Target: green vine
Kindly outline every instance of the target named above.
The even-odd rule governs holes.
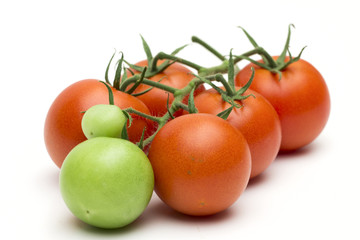
[[[292,57],[292,55],[289,49],[290,40],[291,34],[291,27],[295,27],[291,23],[288,28],[288,33],[284,47],[282,52],[276,60],[266,51],[256,43],[256,42],[253,38],[244,28],[240,27],[243,31],[250,42],[258,52],[258,54],[262,57],[263,63],[256,61],[252,59],[247,55],[240,55],[235,58],[237,59],[245,59],[262,68],[266,69],[271,72],[279,75],[279,80],[281,80],[282,75],[282,71],[291,64],[299,60],[306,46],[301,49],[300,53],[296,57]],[[289,55],[289,59],[290,60],[286,61],[287,52]]]
[[[238,69],[236,64],[243,60],[251,62],[274,73],[278,73],[281,80],[281,71],[291,64],[299,60],[304,49],[304,47],[296,58],[292,58],[289,48],[292,24],[290,24],[286,41],[283,51],[276,60],[258,44],[244,28],[240,27],[254,48],[251,50],[239,55],[234,55],[230,49],[230,55],[223,55],[214,48],[196,36],[191,37],[192,42],[199,44],[221,61],[220,65],[209,67],[205,67],[191,61],[175,56],[188,45],[185,45],[176,49],[170,54],[159,52],[154,57],[149,46],[143,37],[141,37],[148,64],[144,67],[129,63],[124,59],[124,55],[121,52],[121,57],[117,63],[115,75],[112,86],[116,89],[127,93],[136,96],[144,94],[154,88],[161,89],[174,96],[172,103],[168,105],[168,110],[163,116],[157,117],[140,112],[132,108],[123,109],[129,114],[135,114],[141,117],[148,119],[157,123],[157,128],[154,134],[144,139],[143,136],[138,144],[141,148],[151,143],[157,133],[173,116],[176,111],[182,109],[190,113],[196,113],[197,111],[194,101],[194,93],[198,86],[202,84],[207,84],[221,94],[223,100],[231,105],[229,108],[218,114],[219,117],[227,119],[233,109],[242,107],[238,102],[254,95],[244,95],[245,91],[249,88],[254,77],[254,69],[252,69],[252,74],[246,85],[239,89],[235,88],[235,76]],[[176,62],[185,65],[197,71],[192,80],[183,89],[178,89],[161,83],[161,81],[151,81],[150,78],[162,72]],[[105,80],[107,84],[110,84],[108,73],[110,65],[114,58],[115,52],[111,58],[107,66],[105,73]],[[140,93],[133,93],[140,84],[149,85],[148,89]],[[250,57],[254,55],[260,55],[263,61],[262,62],[256,61]],[[182,102],[187,95],[189,99],[187,103]],[[221,84],[222,88],[214,84],[215,81]],[[289,60],[285,62],[287,52],[289,55]],[[228,74],[228,80],[224,78],[223,74]],[[130,71],[131,77],[127,76]],[[122,65],[127,64],[127,68]],[[162,61],[159,65],[160,59]]]

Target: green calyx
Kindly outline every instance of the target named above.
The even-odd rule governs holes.
[[[106,87],[108,91],[109,99],[109,105],[114,105],[114,99],[112,91],[109,85],[106,83],[102,81],[99,81],[99,82],[104,84]]]
[[[252,74],[248,82],[240,89],[236,90],[235,83],[235,67],[233,58],[232,51],[230,51],[230,55],[228,63],[228,80],[225,79],[223,75],[219,73],[214,76],[215,81],[219,82],[223,85],[224,89],[217,86],[208,79],[200,76],[197,77],[208,84],[221,95],[222,99],[226,102],[230,104],[230,107],[223,111],[218,114],[218,116],[226,120],[234,108],[240,108],[243,106],[238,102],[251,96],[256,97],[252,94],[244,95],[245,91],[249,88],[253,80],[254,76],[254,69],[252,69]]]
[[[184,59],[177,57],[176,55],[187,46],[189,46],[187,44],[180,47],[174,50],[171,54],[167,54],[163,52],[158,53],[154,58],[152,54],[149,46],[143,37],[141,35],[143,46],[143,48],[147,57],[148,66],[149,66],[145,74],[145,77],[151,77],[162,72],[167,68],[176,62],[181,63],[187,65],[196,69],[201,68],[198,65]],[[130,65],[130,67],[134,67],[134,69],[140,72],[141,72],[143,67],[141,67],[134,65]],[[167,59],[164,62],[159,65],[158,66],[158,61],[163,59]]]
[[[257,43],[249,33],[243,28],[239,26],[243,31],[250,42],[254,47],[257,53],[262,57],[263,63],[256,61],[252,59],[246,55],[242,55],[236,56],[236,60],[244,59],[249,61],[253,63],[262,68],[266,69],[271,72],[279,75],[279,81],[282,75],[281,71],[283,70],[291,64],[299,60],[306,46],[302,48],[302,49],[298,55],[299,56],[293,57],[289,49],[290,40],[291,34],[291,27],[296,27],[291,23],[288,28],[288,33],[284,48],[282,52],[276,60],[266,51],[261,47]],[[289,53],[289,60],[285,62],[287,55]]]
[[[170,87],[159,82],[155,82],[148,79],[148,78],[157,74],[161,72],[173,63],[169,64],[165,62],[160,65],[155,71],[149,72],[149,66],[142,67],[128,63],[124,58],[122,53],[120,60],[116,64],[116,68],[115,75],[112,85],[108,75],[110,66],[114,57],[116,53],[114,53],[111,58],[106,69],[105,75],[105,79],[106,83],[112,86],[117,90],[136,96],[142,95],[149,91],[154,87],[173,93],[178,89]],[[134,93],[135,89],[142,83],[150,86],[150,88],[142,92]],[[130,68],[123,67],[124,62],[128,64]],[[140,74],[134,74],[133,70],[140,72]],[[132,76],[128,76],[128,72],[130,72]]]
[[[176,62],[182,62],[181,59],[176,57],[175,55],[188,45],[185,45],[176,49],[169,55],[161,52],[157,56],[153,57],[149,46],[143,37],[141,36],[142,41],[144,50],[147,58],[148,66],[138,66],[134,64],[131,64],[124,59],[123,53],[121,53],[121,58],[116,63],[115,77],[112,84],[109,79],[109,72],[110,66],[116,53],[116,51],[111,57],[106,69],[105,74],[105,82],[113,87],[118,90],[132,95],[137,96],[144,94],[149,91],[154,87],[164,90],[173,94],[177,89],[164,85],[159,82],[155,82],[147,79],[158,74],[162,72],[171,65]],[[142,83],[150,86],[150,88],[142,92],[138,93],[134,93],[135,89]],[[165,59],[167,60],[157,66],[157,61],[161,59]],[[129,66],[128,68],[124,67],[124,62]],[[140,74],[135,74],[134,71],[140,72]],[[132,76],[128,76],[128,72],[130,72]],[[189,62],[188,64],[196,65]]]

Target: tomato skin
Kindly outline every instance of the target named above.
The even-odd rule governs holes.
[[[251,76],[251,67],[255,68],[255,75],[250,88],[260,93],[273,105],[279,116],[281,122],[282,134],[281,151],[292,151],[298,149],[307,145],[317,138],[324,128],[329,117],[330,111],[330,97],[328,89],[324,79],[317,69],[305,60],[300,60],[291,64],[282,71],[281,81],[278,74],[274,74],[265,69],[259,67],[252,63],[243,68],[237,75],[235,81],[236,85],[240,86],[245,84]],[[288,56],[285,61],[289,60]],[[278,58],[274,57],[275,61]]]
[[[95,137],[79,144],[73,148],[66,158],[60,172],[59,182],[61,195],[65,203],[69,209],[76,217],[89,224],[100,228],[111,229],[123,227],[129,224],[141,215],[147,206],[153,193],[154,179],[152,168],[148,159],[144,153],[134,144],[128,141],[119,138],[99,137]]]
[[[251,96],[241,101],[237,100],[235,102],[243,107],[239,108],[234,108],[226,120],[243,134],[249,145],[252,161],[251,178],[254,178],[266,170],[275,159],[279,151],[281,140],[281,130],[279,118],[275,110],[272,106],[263,96],[256,92],[248,89],[244,94],[245,96],[251,94],[256,97]],[[196,107],[200,113],[207,113],[215,115],[229,108],[230,104],[224,101],[219,93],[213,89],[209,89],[196,96],[194,100]]]
[[[109,104],[108,91],[104,84],[94,79],[86,79],[77,82],[69,86],[60,93],[51,105],[46,117],[44,129],[44,138],[47,151],[54,162],[60,169],[65,158],[70,151],[72,149],[81,142],[85,141],[86,139],[81,127],[82,118],[84,114],[82,112],[97,104]],[[149,109],[138,99],[128,94],[113,89],[114,104],[121,108],[126,108],[131,107],[149,115]],[[133,142],[139,141],[144,127],[147,127],[148,131],[153,131],[151,122],[133,115],[133,120],[132,124],[128,130],[129,139]]]
[[[167,68],[161,73],[149,78],[149,80],[161,83],[165,85],[180,89],[184,88],[194,77],[189,69],[179,63],[174,63]],[[137,97],[142,101],[143,101],[150,111],[153,116],[163,116],[167,111],[167,101],[169,96],[169,107],[174,99],[174,96],[166,91],[157,88],[153,88],[148,92]],[[151,88],[150,86],[141,83],[133,93],[139,93]],[[194,96],[200,92],[205,90],[205,86],[201,85],[195,90]],[[147,66],[148,64],[147,60],[144,60],[137,63],[136,65],[141,66]],[[178,116],[182,114],[182,110],[178,110],[174,116]],[[159,65],[165,61],[160,59],[157,63]],[[188,98],[184,98],[184,102],[187,102]]]
[[[105,104],[97,104],[88,109],[83,115],[81,124],[83,133],[88,139],[96,137],[104,137],[121,138],[124,127],[128,120],[126,116],[123,111],[119,107],[115,105]]]
[[[224,120],[216,116],[208,114],[187,114],[174,119],[166,124],[158,133],[155,137],[150,148],[148,157],[153,167],[155,178],[155,190],[160,199],[175,210],[185,214],[198,216],[215,214],[226,209],[234,203],[239,197],[246,187],[249,180],[251,165],[251,157],[248,145],[242,134],[230,124]]]

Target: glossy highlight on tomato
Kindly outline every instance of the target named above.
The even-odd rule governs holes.
[[[81,123],[84,112],[94,105],[101,104],[109,104],[109,96],[107,88],[99,80],[91,79],[86,79],[74,83],[66,88],[56,97],[49,110],[45,121],[44,134],[45,145],[50,156],[56,165],[60,168],[67,154],[78,144],[86,139],[81,127]],[[116,90],[112,88],[114,99],[114,104],[123,109],[131,107],[146,114],[150,114],[149,110],[143,102],[131,95]],[[129,138],[132,142],[140,141],[141,136],[145,126],[149,135],[153,130],[153,122],[132,114],[133,120],[128,132]]]
[[[251,168],[251,157],[247,141],[238,130],[226,121],[214,115],[197,113],[180,116],[167,123],[156,135],[151,145],[148,157],[153,167],[155,178],[155,191],[162,201],[172,208],[179,212],[190,215],[198,216],[215,214],[228,208],[237,200],[248,184]]]
[[[235,80],[236,85],[243,86],[247,81],[251,74],[251,68],[255,68],[255,75],[250,88],[256,91],[262,95],[273,105],[279,116],[281,122],[282,134],[281,151],[290,151],[298,149],[307,145],[316,139],[326,125],[330,112],[330,97],[328,89],[324,79],[318,70],[305,60],[301,59],[281,70],[282,76],[275,74],[252,63],[249,64],[238,73]],[[285,57],[285,61],[289,61],[289,57]],[[274,56],[274,61],[278,58]]]

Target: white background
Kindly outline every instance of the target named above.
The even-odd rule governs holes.
[[[360,175],[358,94],[360,85],[359,72],[359,19],[357,0],[329,1],[275,1],[117,1],[15,1],[0,2],[0,78],[1,82],[0,107],[1,144],[0,173],[0,239],[250,239],[360,239],[359,227],[360,223],[359,191]],[[303,58],[309,61],[322,73],[329,87],[332,102],[330,119],[325,129],[318,139],[309,146],[292,155],[281,155],[262,176],[252,182],[237,202],[228,210],[212,217],[194,218],[175,213],[164,205],[155,195],[144,213],[136,222],[122,229],[107,231],[90,227],[80,222],[69,212],[60,195],[58,183],[59,170],[51,160],[46,151],[43,140],[43,126],[47,111],[55,97],[67,86],[81,79],[90,78],[103,79],[106,66],[115,49],[124,52],[125,58],[134,63],[145,58],[139,34],[143,35],[151,47],[154,54],[160,51],[170,52],[178,47],[190,42],[191,35],[197,35],[226,55],[232,47],[238,55],[252,48],[237,25],[246,28],[261,45],[274,55],[281,53],[289,23],[295,24],[290,47],[294,56],[306,45]],[[218,65],[218,60],[197,45],[192,43],[179,56],[190,59],[204,66]]]

